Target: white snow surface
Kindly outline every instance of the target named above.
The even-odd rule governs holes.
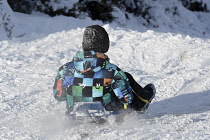
[[[13,34],[11,31],[11,35],[9,35],[9,31],[4,31],[7,30],[15,30],[14,23],[13,25],[14,16],[12,10],[8,4],[6,0],[0,0],[0,40],[6,39],[9,37],[7,36],[12,36]]]
[[[104,24],[99,21],[93,21],[88,18],[82,20],[61,16],[52,18],[42,14],[26,15],[14,12],[16,28],[25,33],[23,37],[6,40],[0,39],[0,140],[78,140],[82,139],[99,140],[122,140],[126,139],[135,140],[174,140],[181,139],[206,140],[210,139],[210,50],[210,38],[208,32],[205,37],[199,34],[195,36],[195,32],[190,28],[185,27],[188,32],[184,33],[180,32],[180,28],[174,28],[175,32],[170,32],[166,29],[151,29],[138,25],[138,21],[132,20],[126,25],[120,27],[116,24]],[[135,112],[124,112],[123,120],[119,122],[117,116],[109,116],[105,124],[85,123],[76,123],[64,115],[66,110],[65,102],[58,102],[53,98],[52,89],[57,70],[62,64],[71,61],[76,52],[81,49],[82,37],[85,27],[94,24],[98,24],[104,27],[110,35],[110,49],[107,54],[110,58],[112,63],[116,64],[123,70],[131,73],[138,82],[143,86],[149,83],[154,83],[157,89],[157,93],[146,114],[139,114]],[[204,25],[198,23],[198,27]]]
[[[64,8],[70,9],[74,6],[72,5],[76,3],[80,0],[67,0],[69,1],[63,0],[58,0],[56,1],[50,1],[49,6],[52,6],[52,8],[54,11]]]

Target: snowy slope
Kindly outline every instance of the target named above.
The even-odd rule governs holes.
[[[12,139],[19,140],[25,139],[54,140],[63,140],[94,139],[99,140],[111,139],[115,140],[126,139],[162,139],[210,139],[210,43],[210,39],[207,34],[205,38],[199,37],[192,37],[195,33],[190,27],[186,29],[189,34],[174,33],[176,32],[168,33],[163,30],[154,30],[143,28],[137,30],[139,25],[132,19],[130,25],[119,27],[115,24],[103,24],[98,21],[93,21],[88,18],[83,20],[60,16],[52,18],[45,16],[36,14],[32,16],[28,16],[23,14],[15,13],[15,20],[16,28],[25,33],[23,37],[0,41],[0,140]],[[59,103],[52,97],[52,89],[57,69],[63,64],[71,60],[76,51],[81,49],[82,35],[85,27],[94,24],[100,24],[106,29],[110,36],[111,44],[110,51],[107,53],[112,62],[116,64],[125,71],[132,73],[136,80],[143,86],[151,82],[157,86],[157,95],[146,114],[128,113],[124,116],[124,121],[119,124],[116,117],[110,117],[105,125],[101,125],[86,123],[80,124],[66,118],[64,114],[66,110],[65,103]]]

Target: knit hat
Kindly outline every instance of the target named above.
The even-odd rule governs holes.
[[[82,47],[84,51],[93,51],[101,53],[106,53],[109,49],[109,37],[105,29],[102,27],[98,25],[94,25],[90,26],[86,27],[86,28],[83,35],[83,40]]]

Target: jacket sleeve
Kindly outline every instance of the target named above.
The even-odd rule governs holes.
[[[53,93],[56,100],[61,101],[66,101],[66,94],[62,86],[63,82],[63,70],[64,72],[63,67],[64,66],[60,67],[57,73],[57,77],[56,75],[54,86],[53,89]]]
[[[116,96],[119,98],[120,102],[126,105],[130,104],[131,103],[133,99],[132,88],[131,89],[129,81],[126,75],[123,71],[118,68],[115,73],[114,78],[114,82],[112,84],[112,88]]]

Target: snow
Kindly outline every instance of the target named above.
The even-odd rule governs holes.
[[[188,26],[181,27],[177,25],[172,29],[168,26],[157,29],[147,28],[138,24],[138,20],[129,15],[131,19],[128,21],[122,20],[126,25],[120,27],[117,23],[105,24],[99,21],[93,21],[88,18],[82,20],[69,17],[60,16],[52,18],[35,12],[31,16],[18,13],[14,13],[14,23],[16,27],[16,34],[25,34],[21,37],[15,37],[10,40],[3,38],[0,39],[0,140],[7,140],[13,139],[17,140],[30,139],[49,140],[60,140],[69,139],[73,140],[86,139],[102,140],[109,139],[117,140],[128,139],[147,139],[151,140],[158,139],[164,140],[173,139],[201,139],[205,140],[210,139],[210,42],[209,31],[204,35],[196,31],[201,27],[209,25],[209,19],[204,22],[196,21],[195,30]],[[93,24],[98,24],[103,26],[109,34],[111,43],[110,49],[107,54],[110,58],[112,63],[116,64],[123,70],[131,73],[138,82],[143,86],[149,83],[155,83],[157,90],[157,94],[150,106],[146,114],[140,114],[133,112],[125,111],[121,119],[115,116],[110,116],[107,123],[102,125],[91,123],[77,123],[69,119],[64,115],[66,110],[65,106],[65,102],[60,103],[55,100],[52,94],[52,89],[57,69],[63,64],[71,60],[77,51],[81,49],[82,37],[85,27]],[[205,15],[210,13],[188,13],[184,12],[182,16],[191,16],[195,19],[195,14]],[[171,19],[166,20],[165,17],[159,17],[166,22],[172,22]],[[200,19],[208,19],[207,15]]]
[[[64,8],[70,9],[74,6],[72,5],[78,2],[78,0],[72,0],[68,1],[64,0],[59,0],[55,1],[51,1],[49,4],[49,6],[51,6],[54,11]]]
[[[9,6],[6,0],[0,0],[0,40],[7,39],[7,37],[9,37],[13,34],[9,32],[11,31],[10,30],[14,28],[13,22],[14,18],[14,16],[12,10]],[[7,30],[5,33],[5,29]]]

